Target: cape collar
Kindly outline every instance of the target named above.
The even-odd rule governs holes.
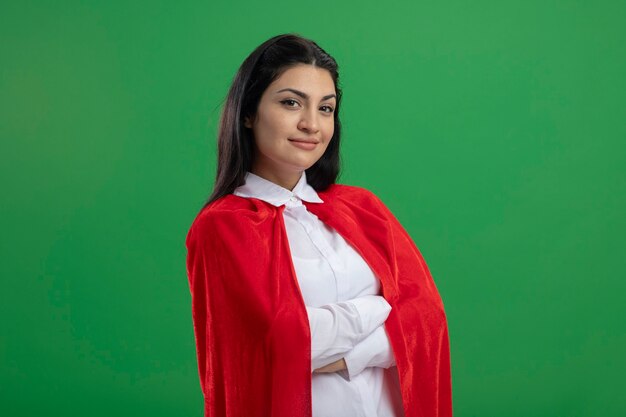
[[[288,203],[292,204],[294,201],[299,203],[298,199],[315,203],[322,203],[324,202],[319,196],[313,187],[309,185],[306,179],[306,171],[302,171],[302,175],[293,190],[289,190],[277,184],[255,174],[247,170],[244,184],[238,187],[234,190],[233,194],[241,197],[252,198],[258,198],[278,207]]]

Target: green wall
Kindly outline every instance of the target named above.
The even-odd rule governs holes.
[[[7,416],[202,416],[202,400],[197,372],[184,241],[190,223],[212,188],[215,163],[215,136],[222,100],[241,61],[262,41],[279,33],[294,31],[315,40],[339,61],[344,98],[342,113],[344,170],[339,182],[367,187],[385,201],[416,241],[426,259],[446,305],[450,329],[455,416],[624,416],[626,409],[623,380],[626,347],[624,262],[626,137],[625,84],[625,1],[531,1],[365,2],[238,2],[4,1],[0,7],[0,115],[1,263],[0,415]]]

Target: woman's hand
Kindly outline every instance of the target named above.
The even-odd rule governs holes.
[[[330,373],[340,371],[346,369],[347,369],[345,360],[343,358],[320,368],[314,370],[314,373]]]

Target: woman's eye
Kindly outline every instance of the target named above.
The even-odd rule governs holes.
[[[282,100],[281,103],[285,104],[290,103],[296,103],[298,102],[292,99],[284,99],[286,100]],[[289,107],[294,107],[291,105],[289,105]]]
[[[286,99],[279,102],[286,105],[289,107],[296,107],[292,104],[299,104],[296,100],[290,99]],[[330,106],[322,106],[322,109],[327,109],[323,112],[330,114],[334,112],[334,109]]]

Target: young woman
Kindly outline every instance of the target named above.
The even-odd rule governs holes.
[[[365,188],[335,183],[340,170],[340,88],[337,62],[314,42],[292,33],[269,38],[246,58],[235,77],[224,106],[219,130],[217,176],[212,195],[193,221],[187,237],[187,263],[200,381],[207,416],[390,416],[452,416],[448,329],[443,304],[424,260],[407,232],[380,199]]]

